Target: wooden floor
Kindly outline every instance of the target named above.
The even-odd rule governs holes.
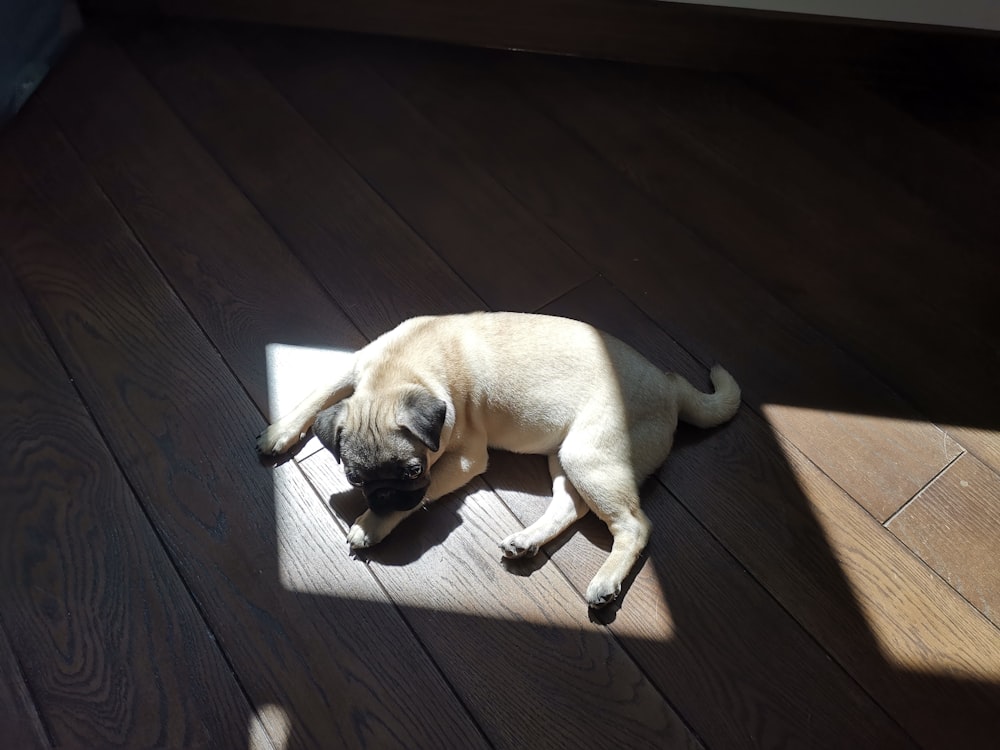
[[[0,457],[0,582],[0,725],[6,747],[337,748],[996,747],[1000,730],[1000,316],[997,311],[1000,172],[1000,97],[996,92],[895,81],[759,79],[437,47],[326,33],[199,25],[131,28],[95,23],[0,138]],[[526,565],[503,565],[496,542],[541,513],[548,491],[544,459],[497,454],[483,482],[419,515],[361,560],[349,554],[343,534],[359,507],[330,456],[310,445],[276,468],[258,461],[253,440],[270,416],[323,371],[307,364],[354,348],[409,316],[486,308],[552,312],[594,322],[707,388],[707,366],[721,361],[743,385],[744,405],[733,423],[707,432],[682,426],[673,456],[643,491],[655,535],[619,606],[591,617],[581,594],[609,548],[609,532],[591,517]]]

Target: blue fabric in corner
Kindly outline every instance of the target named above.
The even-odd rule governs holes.
[[[73,0],[0,0],[0,123],[5,122],[16,113],[41,82],[65,45],[79,30],[82,24],[77,6]]]

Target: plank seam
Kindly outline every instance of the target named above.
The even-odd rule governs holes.
[[[67,377],[79,401],[85,410],[98,435],[102,445],[128,489],[139,510],[159,544],[168,562],[188,596],[211,640],[230,671],[249,712],[258,718],[262,727],[268,727],[264,717],[260,715],[239,675],[211,624],[205,611],[182,572],[165,539],[156,525],[131,478],[112,449],[104,429],[90,406],[49,331],[42,321],[36,305],[25,291],[18,277],[14,274],[14,280],[27,302],[29,309],[39,325],[41,331]],[[130,225],[90,171],[85,160],[65,134],[46,104],[46,115],[59,136],[76,157],[87,176],[118,216],[125,228],[153,265],[154,269],[162,276],[161,268],[151,258],[148,250],[135,233]],[[163,281],[170,293],[176,297],[176,291],[164,276]],[[268,733],[268,742],[276,750],[273,740]],[[190,311],[185,304],[182,308],[190,315]],[[202,330],[196,319],[197,329]],[[215,349],[209,338],[210,346]]]
[[[910,498],[904,503],[881,524],[885,528],[891,532],[889,525],[894,519],[902,513],[914,502],[952,466],[956,461],[968,452],[963,448],[954,458],[947,462],[945,466],[931,478]]]
[[[226,177],[234,188],[256,212],[266,226],[270,228],[276,239],[288,250],[290,254],[317,284],[322,293],[344,317],[364,338],[368,338],[360,324],[340,302],[309,264],[297,251],[294,245],[245,190],[235,177],[217,157],[213,149],[190,125],[163,90],[146,73],[143,67],[137,63],[130,49],[121,45],[116,40],[111,41],[131,63],[135,69],[174,116],[179,126],[183,128],[206,155]],[[243,391],[249,393],[243,385],[242,380],[237,378]]]
[[[482,304],[484,309],[490,308],[478,292],[468,284],[458,271],[448,261],[397,209],[383,193],[376,188],[347,155],[341,151],[320,131],[316,129],[308,117],[295,106],[294,102],[287,97],[276,81],[244,54],[240,43],[227,34],[225,40],[236,54],[261,77],[288,106],[303,125],[334,153],[369,189],[419,242],[426,247],[445,267],[449,269],[460,282]],[[253,203],[265,220],[267,216]],[[311,268],[303,261],[304,266],[312,272]],[[293,248],[292,244],[286,241],[289,247]],[[316,278],[322,286],[322,281]]]
[[[0,640],[5,641],[5,648],[13,661],[16,675],[7,675],[17,678],[30,705],[24,706],[25,712],[30,714],[29,722],[35,731],[50,748],[55,747],[52,731],[40,707],[40,703],[27,676],[21,659],[15,650],[13,641],[9,635],[10,631],[3,621],[2,612],[0,612]],[[12,277],[17,285],[16,277]],[[32,318],[36,317],[32,311]],[[36,325],[39,322],[35,318]]]
[[[471,708],[430,651],[413,626],[399,604],[368,561],[364,561],[364,566],[379,590],[383,593],[404,626],[410,633],[429,662],[465,712],[467,717],[489,747],[498,747],[480,723]],[[331,518],[346,542],[347,529],[344,522],[323,498],[323,494],[313,481],[308,473],[301,468],[298,459],[292,459],[296,469],[311,489],[316,499]],[[311,454],[302,461],[307,460],[316,454]]]

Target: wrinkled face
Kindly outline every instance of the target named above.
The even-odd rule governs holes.
[[[346,477],[352,485],[361,489],[371,511],[378,514],[409,510],[420,504],[430,483],[428,468],[429,453],[438,449],[446,405],[437,399],[411,398],[407,395],[401,398],[366,398],[356,395],[320,413],[314,425],[314,432],[322,443],[344,467]]]

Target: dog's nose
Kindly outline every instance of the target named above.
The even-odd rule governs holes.
[[[393,490],[389,488],[377,488],[366,494],[366,499],[369,507],[375,514],[383,514],[388,512],[393,509],[395,500]]]
[[[384,488],[373,490],[369,496],[369,501],[376,503],[383,503],[391,499],[393,493],[392,489]]]

